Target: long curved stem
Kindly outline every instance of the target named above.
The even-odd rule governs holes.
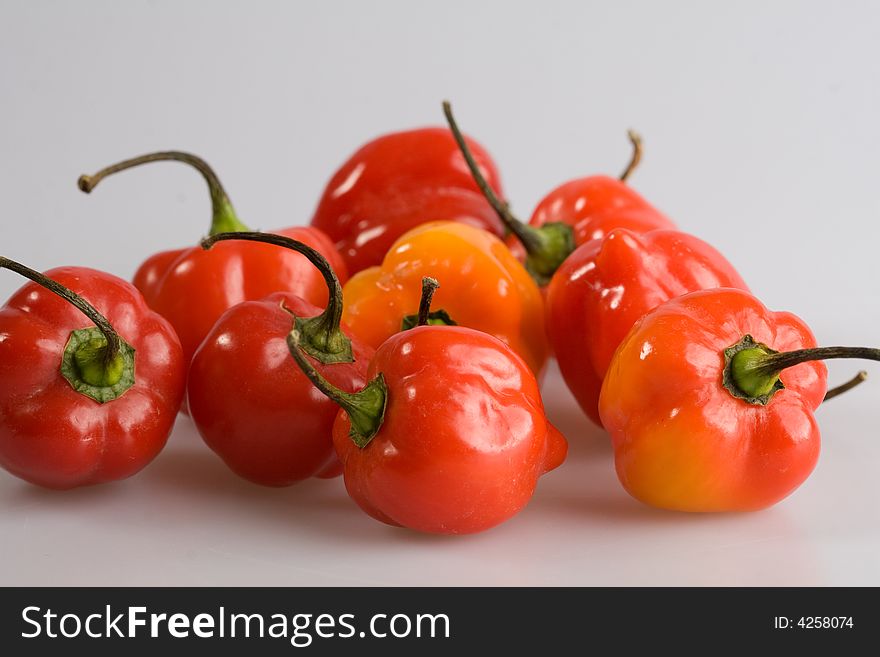
[[[475,182],[499,218],[509,231],[515,235],[527,252],[525,267],[538,285],[547,285],[555,272],[576,246],[572,226],[562,222],[549,222],[537,228],[517,219],[510,211],[508,205],[499,199],[483,175],[453,115],[450,102],[443,101],[443,110],[453,136],[465,160]]]
[[[289,249],[305,256],[319,271],[323,277],[328,289],[328,303],[324,311],[316,317],[306,318],[298,318],[299,328],[304,337],[301,346],[307,353],[323,363],[340,362],[352,362],[353,358],[350,340],[341,331],[340,326],[343,309],[343,300],[342,285],[326,258],[318,251],[303,243],[288,237],[269,233],[242,231],[216,234],[205,238],[199,244],[208,251],[218,241],[240,240],[265,243]]]
[[[451,131],[475,182],[507,229],[519,239],[529,254],[539,251],[544,244],[537,230],[521,221],[512,214],[507,204],[499,199],[483,175],[454,117],[451,106],[450,101],[443,101],[443,111]]]
[[[0,268],[11,270],[34,282],[62,298],[78,309],[84,315],[98,327],[107,342],[107,347],[104,351],[103,358],[105,363],[109,363],[116,357],[120,350],[121,338],[105,316],[87,301],[68,288],[41,273],[22,264],[5,257],[0,257]]]
[[[235,231],[246,231],[250,229],[239,220],[227,194],[215,172],[205,160],[193,154],[180,151],[161,151],[147,154],[119,162],[104,168],[91,175],[80,175],[77,185],[82,192],[89,193],[105,178],[119,172],[148,163],[163,161],[174,161],[186,164],[196,169],[204,178],[208,186],[212,204],[212,221],[211,234]]]

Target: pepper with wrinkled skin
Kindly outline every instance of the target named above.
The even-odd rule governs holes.
[[[246,242],[222,243],[210,251],[205,251],[197,245],[157,253],[146,260],[136,271],[133,282],[143,294],[149,306],[169,320],[179,336],[187,362],[216,321],[226,310],[243,301],[260,299],[274,292],[290,292],[317,306],[323,307],[327,302],[327,289],[320,274],[302,254],[264,244]],[[148,154],[112,165],[91,176],[81,176],[78,187],[88,194],[106,176],[146,163],[161,161],[180,161],[196,168],[206,180],[212,200],[212,222],[210,235],[233,231],[249,231],[248,227],[240,221],[216,174],[204,160],[188,153],[171,151]],[[328,237],[318,229],[307,227],[292,227],[278,230],[277,234],[305,243],[320,252],[327,259],[342,282],[348,278],[344,262]]]
[[[822,358],[867,358],[880,361],[879,349],[836,347],[817,348],[815,338],[806,324],[792,313],[771,311],[745,291],[725,288],[695,292],[669,300],[641,318],[615,353],[603,385],[599,403],[600,418],[612,437],[617,475],[629,494],[650,505],[667,509],[702,512],[757,510],[771,506],[793,492],[812,472],[820,452],[820,433],[813,414],[825,395],[828,375]]]
[[[179,341],[168,322],[147,307],[141,294],[130,283],[106,273],[83,267],[61,267],[42,274],[1,257],[0,265],[33,280],[14,293],[0,311],[0,465],[13,474],[36,485],[60,490],[123,479],[141,470],[162,450],[170,434],[183,397],[186,369]]]
[[[640,234],[624,229],[615,229],[604,238],[591,241],[581,246],[570,255],[555,274],[545,296],[548,337],[567,385],[588,417],[599,425],[598,400],[602,382],[615,351],[637,320],[649,311],[671,298],[697,290],[721,287],[749,289],[733,266],[712,246],[686,233],[670,230],[658,230]]]
[[[445,128],[433,127],[387,134],[367,143],[349,158],[328,182],[310,224],[329,234],[344,258],[350,275],[379,264],[391,245],[406,232],[420,224],[440,220],[452,220],[485,229],[500,237],[504,235],[504,228],[472,179],[453,138]],[[468,138],[468,144],[492,188],[501,193],[500,178],[491,157],[479,144]]]
[[[371,382],[358,394],[341,394],[318,375],[300,351],[296,329],[288,340],[291,353],[319,389],[342,406],[334,424],[333,437],[349,494],[366,513],[383,522],[429,533],[460,534],[479,532],[499,524],[519,512],[531,498],[539,477],[564,462],[568,443],[545,417],[537,382],[524,361],[501,341],[480,331],[457,326],[422,325],[391,336],[377,351],[367,372]],[[420,312],[420,325],[428,315]]]
[[[380,266],[368,268],[353,276],[344,287],[345,306],[343,320],[358,338],[376,348],[392,335],[401,330],[404,319],[418,311],[422,277],[432,276],[443,282],[435,300],[435,307],[444,311],[458,324],[486,332],[502,340],[524,359],[537,376],[544,371],[549,351],[545,332],[543,301],[538,287],[500,239],[481,229],[455,222],[436,222],[420,226],[403,235],[389,250]]]

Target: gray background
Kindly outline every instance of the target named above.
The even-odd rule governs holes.
[[[79,2],[0,2],[0,197],[2,201],[2,252],[40,269],[65,264],[90,265],[129,277],[141,260],[156,250],[191,243],[208,229],[209,203],[202,181],[179,164],[154,165],[107,181],[88,198],[75,188],[77,175],[143,151],[175,148],[198,152],[216,167],[244,221],[262,229],[307,222],[327,177],[359,144],[383,132],[442,122],[440,100],[452,99],[462,126],[491,149],[515,210],[525,217],[544,193],[563,180],[595,172],[618,173],[628,158],[627,127],[645,136],[646,158],[631,183],[687,229],[719,247],[770,307],[795,311],[812,325],[822,343],[880,345],[876,251],[880,232],[880,4],[867,2],[243,2]],[[285,491],[267,491],[235,480],[200,443],[188,421],[182,418],[167,450],[144,474],[122,484],[60,495],[36,490],[0,472],[0,583],[455,583],[646,584],[657,583],[880,584],[877,430],[880,369],[868,366],[876,380],[819,411],[825,445],[818,471],[798,493],[772,510],[760,514],[701,517],[654,512],[630,500],[615,482],[606,440],[580,417],[554,371],[546,383],[548,411],[573,442],[566,466],[544,480],[532,505],[515,520],[484,535],[457,540],[424,538],[383,527],[358,514],[335,482],[310,482]],[[22,281],[9,272],[0,276],[0,297],[6,298]],[[859,366],[834,363],[831,378],[844,379]]]

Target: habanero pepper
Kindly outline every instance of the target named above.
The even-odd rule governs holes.
[[[147,307],[141,294],[130,283],[106,273],[82,267],[62,267],[41,274],[9,259],[0,258],[0,268],[10,269],[33,281],[15,292],[0,311],[0,465],[14,475],[42,487],[64,489],[127,478],[142,469],[161,451],[174,425],[184,392],[186,367],[179,341],[168,322]],[[83,314],[95,325],[84,326]]]
[[[333,428],[333,441],[342,464],[345,484],[350,496],[369,516],[386,523],[429,533],[450,534],[475,533],[497,525],[519,512],[532,497],[539,477],[564,462],[568,443],[545,417],[537,381],[523,360],[501,341],[485,333],[460,326],[426,325],[433,281],[427,279],[416,327],[393,335],[379,347],[368,368],[369,384],[354,394],[339,390],[323,378],[299,349],[300,334],[295,326],[288,339],[291,354],[317,388],[341,406]]]
[[[472,179],[455,142],[445,128],[434,127],[387,134],[368,143],[355,152],[329,180],[310,223],[331,237],[345,260],[350,275],[379,264],[391,245],[407,231],[423,223],[439,220],[452,220],[483,228],[500,237],[504,235],[504,228]],[[501,193],[500,178],[491,157],[479,144],[467,137],[474,158],[492,188]]]
[[[602,238],[617,227],[640,233],[658,229],[674,229],[676,225],[628,185],[626,181],[641,159],[641,138],[630,130],[629,136],[634,148],[632,160],[618,180],[604,175],[589,176],[569,181],[551,191],[539,203],[527,224],[517,219],[487,183],[478,164],[471,155],[452,112],[451,106],[447,100],[442,106],[449,126],[476,183],[511,235],[507,243],[542,288],[549,283],[557,269],[577,247],[589,241]]]
[[[537,377],[543,372],[549,353],[544,323],[544,306],[540,291],[530,276],[501,240],[486,231],[465,224],[446,221],[421,225],[405,234],[393,244],[380,266],[368,268],[353,276],[344,287],[345,306],[342,319],[357,337],[375,348],[401,329],[419,306],[419,291],[422,278],[429,275],[443,280],[443,287],[437,292],[437,305],[459,324],[488,333],[502,340],[525,360]],[[433,319],[435,323],[443,321],[439,310]]]
[[[338,408],[327,396],[317,394],[311,382],[290,357],[286,340],[291,326],[291,314],[295,314],[302,347],[320,371],[334,386],[353,394],[367,383],[366,371],[375,350],[348,337],[339,326],[342,310],[342,287],[326,259],[311,247],[286,237],[261,233],[238,232],[217,234],[202,241],[202,248],[210,249],[221,240],[252,240],[303,253],[323,275],[331,295],[325,311],[290,293],[279,292],[258,300],[239,303],[221,316],[193,356],[187,387],[190,413],[202,439],[238,475],[265,486],[287,486],[307,478],[337,476],[341,472],[332,441],[332,428]]]
[[[262,298],[271,293],[282,291],[294,294],[315,305],[322,306],[327,303],[327,291],[320,273],[300,254],[263,244],[241,242],[223,244],[210,251],[203,250],[198,245],[158,253],[147,259],[138,269],[133,280],[151,307],[169,320],[179,336],[187,362],[221,314],[238,303]],[[206,180],[212,200],[212,222],[210,235],[233,231],[250,231],[239,219],[216,174],[204,160],[189,153],[169,151],[149,154],[114,164],[90,176],[82,175],[78,181],[79,189],[89,194],[106,176],[147,163],[162,161],[178,161],[194,167]],[[292,227],[279,230],[278,234],[306,243],[326,257],[343,282],[347,277],[344,262],[328,237],[317,228]]]
[[[615,351],[637,320],[646,313],[669,299],[697,290],[725,287],[749,290],[746,284],[731,264],[712,246],[686,233],[670,230],[656,230],[640,234],[624,229],[614,229],[603,239],[592,240],[576,249],[558,269],[546,291],[545,299],[548,337],[565,382],[588,417],[599,425],[598,400],[602,382]]]
[[[805,481],[816,465],[820,449],[820,433],[813,413],[826,395],[827,373],[823,358],[861,358],[880,360],[880,349],[835,347],[817,348],[814,336],[806,324],[792,313],[771,311],[749,293],[731,288],[695,292],[669,300],[640,319],[614,355],[603,385],[599,405],[602,422],[612,437],[617,475],[630,495],[654,507],[693,512],[745,511],[764,509],[786,497]]]

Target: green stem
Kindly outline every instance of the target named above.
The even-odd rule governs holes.
[[[643,145],[641,136],[633,130],[629,130],[627,134],[632,146],[632,151],[631,158],[626,168],[619,177],[619,181],[626,182],[629,177],[638,166],[641,161],[643,152]]]
[[[307,318],[296,318],[297,328],[302,336],[301,348],[318,361],[327,364],[333,363],[350,362],[354,360],[350,339],[342,332],[340,325],[343,309],[343,301],[342,286],[328,261],[318,251],[303,243],[288,237],[267,233],[244,231],[215,234],[202,240],[201,247],[208,250],[218,241],[239,240],[259,242],[287,248],[303,255],[321,272],[328,289],[328,303],[324,311],[315,317]]]
[[[521,242],[527,253],[526,268],[539,285],[546,285],[561,264],[575,248],[574,235],[571,226],[560,222],[549,223],[537,228],[521,221],[512,214],[507,204],[499,199],[483,175],[453,115],[451,105],[448,101],[443,101],[443,110],[451,131],[475,182],[504,225]]]
[[[106,177],[121,171],[145,164],[160,161],[175,161],[187,164],[195,168],[204,178],[208,186],[212,203],[212,222],[210,234],[214,235],[219,233],[250,230],[238,217],[217,175],[205,160],[195,155],[179,151],[162,151],[148,154],[119,162],[104,168],[92,175],[82,175],[78,180],[78,188],[88,194]]]
[[[827,391],[822,402],[826,402],[840,395],[845,393],[861,384],[867,379],[868,375],[867,371],[861,370],[857,375],[847,382]]]
[[[863,347],[822,347],[803,349],[786,352],[778,352],[761,343],[756,343],[751,335],[746,335],[736,344],[725,350],[724,386],[735,396],[756,404],[765,405],[776,392],[784,387],[780,379],[781,372],[791,367],[810,361],[834,359],[853,358],[880,361],[880,349]]]
[[[348,415],[351,425],[350,436],[353,442],[361,449],[367,446],[380,429],[383,423],[388,393],[383,374],[381,372],[362,389],[355,393],[348,393],[338,388],[325,379],[306,358],[300,347],[301,334],[295,324],[287,338],[288,349],[299,367],[316,388],[341,407]]]
[[[134,349],[122,339],[104,315],[87,301],[67,287],[24,265],[4,257],[0,257],[0,268],[11,270],[32,281],[60,297],[75,307],[97,327],[72,331],[64,351],[60,368],[62,374],[75,390],[101,403],[117,398],[134,384]]]

